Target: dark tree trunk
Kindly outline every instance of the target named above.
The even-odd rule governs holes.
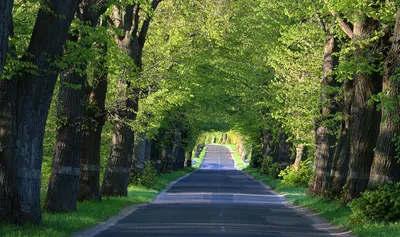
[[[112,145],[109,156],[101,190],[102,194],[106,196],[127,196],[127,190],[132,162],[132,157],[134,141],[134,134],[130,127],[125,120],[134,120],[136,116],[135,114],[121,108],[135,108],[137,111],[137,100],[128,99],[124,101],[129,104],[119,105],[117,113],[120,117],[115,123],[112,136]]]
[[[340,131],[333,158],[331,172],[330,182],[329,187],[330,195],[334,197],[341,195],[342,189],[346,182],[349,168],[350,150],[350,127],[351,121],[350,119],[351,107],[354,94],[353,81],[351,80],[346,80],[344,83],[344,99],[343,106],[344,104],[342,119],[340,127]]]
[[[184,149],[181,147],[179,147],[178,154],[177,168],[178,170],[180,169],[184,169],[185,165],[185,158],[186,154]]]
[[[383,185],[389,181],[395,182],[399,181],[399,164],[396,159],[395,146],[393,139],[396,135],[399,136],[400,128],[399,116],[400,112],[400,103],[399,99],[400,91],[400,83],[397,78],[400,65],[400,9],[397,10],[396,21],[391,41],[392,41],[391,48],[385,60],[383,67],[383,86],[382,90],[384,94],[390,102],[388,104],[382,101],[382,119],[380,123],[380,131],[377,140],[375,153],[370,173],[369,188],[374,188],[379,185]]]
[[[161,171],[161,155],[162,153],[161,148],[158,142],[158,140],[154,139],[152,139],[150,145],[151,143],[151,161],[154,165],[158,173],[162,172]]]
[[[172,148],[172,170],[175,171],[177,170],[179,165],[178,166],[180,156],[180,152],[182,133],[182,122],[179,120],[173,128]]]
[[[314,164],[315,170],[308,191],[314,195],[323,196],[328,188],[330,173],[334,152],[334,147],[336,140],[334,133],[334,129],[329,120],[333,119],[338,110],[335,93],[331,91],[334,87],[338,86],[334,76],[332,74],[333,70],[338,64],[338,58],[333,54],[338,51],[336,40],[333,35],[328,34],[324,49],[324,57],[323,68],[324,74],[321,83],[321,102],[323,103],[321,111],[320,118],[316,123],[315,132],[315,140],[316,148]]]
[[[260,168],[263,159],[262,152],[260,148],[259,144],[254,144],[252,147],[252,152],[249,166],[253,168]]]
[[[146,162],[151,161],[152,153],[152,140],[146,138],[145,143],[145,160]]]
[[[60,57],[62,53],[62,48],[67,38],[67,34],[75,11],[78,5],[77,0],[55,0],[51,1],[46,1],[44,9],[39,11],[26,56],[21,60],[31,63],[37,67],[37,73],[31,74],[28,72],[22,72],[16,79],[15,86],[16,92],[13,87],[7,92],[11,94],[17,93],[18,97],[10,103],[15,104],[15,110],[8,115],[12,116],[13,124],[12,133],[15,140],[10,148],[12,152],[12,158],[10,168],[6,172],[10,175],[13,182],[10,191],[7,195],[7,199],[10,200],[12,213],[9,219],[19,223],[31,222],[34,223],[41,223],[40,194],[41,183],[40,178],[42,162],[44,131],[48,112],[53,93],[54,88],[57,78],[58,69],[52,63]],[[9,108],[0,108],[1,112]]]
[[[271,134],[270,136],[269,131],[263,129],[262,132],[262,151],[263,157],[272,156],[273,154],[272,155],[271,142]]]
[[[15,81],[2,80],[0,77],[0,156],[0,220],[5,219],[11,215],[11,201],[8,197],[12,191],[11,189],[12,177],[10,173],[12,169],[11,165],[12,157],[12,151],[10,148],[13,141],[12,133],[14,129],[13,126],[14,125],[13,121],[15,108],[14,105],[16,96],[15,89]],[[0,76],[2,76],[7,54],[9,51],[8,39],[12,34],[12,16],[13,0],[4,0],[0,2]]]
[[[8,38],[12,35],[12,16],[13,0],[4,0],[0,1],[0,77],[2,74],[3,70],[6,60],[7,53],[9,52]]]
[[[56,141],[54,154],[52,171],[49,183],[45,204],[45,209],[50,212],[64,212],[76,210],[76,205],[79,181],[80,167],[80,148],[82,136],[81,127],[83,108],[83,101],[84,95],[83,91],[86,80],[86,75],[81,75],[76,72],[67,72],[76,69],[72,66],[60,75],[61,84],[58,96],[57,113],[58,126],[56,132]]]
[[[375,103],[368,103],[371,97],[380,91],[382,80],[381,76],[377,73],[365,72],[355,73],[354,80],[354,97],[351,109],[351,116],[352,120],[351,127],[351,151],[349,173],[346,183],[345,198],[348,199],[359,197],[361,192],[365,191],[367,187],[374,154],[374,148],[376,144],[376,140],[379,130],[380,112],[377,112]],[[364,40],[370,40],[378,25],[376,21],[369,18],[354,24],[353,40],[356,44]],[[369,64],[378,64],[377,59],[372,56],[375,45],[369,45],[367,48],[359,46],[354,55],[357,61],[361,56],[362,60],[367,60]]]
[[[283,132],[281,128],[280,127],[278,134],[278,138],[277,151],[275,157],[273,157],[274,162],[277,162],[285,166],[289,166],[290,162],[291,155],[291,151],[290,150],[293,145],[292,143],[287,142],[287,135]]]
[[[97,46],[101,56],[96,60],[93,75],[93,84],[86,89],[84,114],[85,128],[83,132],[80,154],[81,158],[78,197],[78,201],[91,200],[101,200],[100,185],[100,161],[101,139],[102,130],[106,120],[106,115],[105,104],[107,89],[107,69],[106,62],[107,46]],[[87,22],[92,27],[97,27],[102,24],[99,21],[100,16],[106,11],[110,3],[109,1],[103,2],[95,0],[81,0],[79,15],[82,21]]]
[[[107,71],[103,68],[96,69],[94,74],[95,80],[95,84],[90,93],[88,103],[83,114],[87,120],[95,122],[94,127],[88,126],[90,127],[83,132],[83,140],[81,150],[81,168],[78,198],[79,201],[94,199],[92,200],[101,200],[100,183],[100,164],[101,138],[102,130],[106,120],[106,115],[105,104],[107,88]],[[102,61],[99,65],[103,65],[106,63]]]
[[[142,132],[137,135],[138,138],[134,147],[133,156],[133,163],[131,172],[134,172],[130,175],[134,176],[137,176],[137,174],[141,174],[145,166],[145,162],[146,144],[146,133]]]
[[[111,147],[108,161],[103,181],[102,190],[102,195],[127,196],[127,187],[129,180],[129,174],[131,167],[134,142],[134,133],[128,123],[135,120],[138,109],[138,102],[140,90],[134,87],[130,82],[131,78],[121,78],[120,83],[120,91],[124,98],[119,103],[115,111],[115,124],[113,134],[113,143]],[[114,6],[113,17],[114,25],[121,30],[125,35],[115,37],[119,48],[125,51],[127,55],[131,57],[137,67],[137,75],[142,71],[142,54],[147,34],[152,17],[149,16],[144,20],[139,32],[140,10],[139,4],[134,5],[130,5],[121,10]],[[161,0],[152,0],[152,9],[155,10]]]
[[[14,167],[13,160],[13,149],[15,126],[15,113],[16,85],[16,80],[0,80],[0,129],[0,220],[4,219],[9,220],[13,214],[12,205],[13,197],[16,191],[14,186],[15,182],[15,177],[13,174]]]

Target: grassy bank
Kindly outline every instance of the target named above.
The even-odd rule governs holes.
[[[199,156],[200,157],[196,157],[192,158],[192,167],[196,169],[200,168],[201,165],[205,155],[206,151],[206,147],[204,147],[201,152]],[[195,164],[193,164],[193,161],[195,161]]]
[[[227,144],[226,146],[231,149],[230,150],[234,153],[232,153],[233,155],[234,160],[238,169],[242,170],[246,168],[246,164],[244,162],[240,157],[235,150],[235,145],[231,144]]]
[[[385,236],[396,237],[400,236],[400,222],[390,223],[375,222],[365,223],[356,223],[350,219],[351,209],[339,201],[331,201],[325,198],[308,196],[305,192],[307,188],[292,187],[288,187],[282,184],[280,179],[271,179],[265,175],[261,175],[257,169],[246,167],[244,163],[235,151],[235,145],[227,145],[233,151],[233,155],[239,169],[240,169],[247,173],[256,179],[261,181],[282,194],[291,202],[296,205],[305,207],[316,212],[329,221],[334,225],[342,227],[351,230],[354,235],[365,237],[370,237]]]
[[[165,188],[170,182],[175,180],[184,175],[195,170],[195,168],[186,168],[183,170],[158,176],[155,188],[151,189],[141,186],[131,186],[128,190],[129,192],[127,197],[103,197],[103,201],[99,202],[95,201],[86,201],[78,204],[76,212],[57,214],[43,213],[43,225],[39,226],[27,225],[23,226],[7,225],[0,225],[0,236],[11,237],[24,236],[45,237],[50,236],[54,237],[63,236],[70,236],[72,233],[80,231],[98,224],[106,220],[107,218],[116,214],[122,209],[132,204],[147,203],[152,201],[157,196],[158,192]],[[199,157],[199,163],[202,161]]]

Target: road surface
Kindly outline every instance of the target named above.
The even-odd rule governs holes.
[[[312,221],[316,218],[310,217],[287,205],[285,199],[268,188],[235,168],[229,149],[223,146],[207,145],[207,151],[201,168],[185,178],[179,181],[166,191],[161,193],[152,203],[141,207],[124,218],[120,220],[114,225],[96,235],[101,237],[124,236],[153,237],[209,237],[230,236],[234,237],[279,236],[336,236],[318,227],[327,227],[323,223]]]

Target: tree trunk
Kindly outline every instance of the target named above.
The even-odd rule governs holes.
[[[15,182],[15,177],[13,174],[14,167],[13,160],[13,149],[15,126],[15,100],[17,95],[15,87],[16,85],[16,80],[0,80],[0,117],[1,115],[0,124],[0,220],[4,219],[7,220],[11,218],[13,214],[12,205],[13,197],[16,191],[14,186]]]
[[[283,132],[281,128],[280,127],[278,134],[278,140],[276,158],[272,159],[275,161],[273,162],[277,162],[285,166],[289,166],[290,162],[291,153],[290,148],[292,147],[292,143],[287,142],[287,135]]]
[[[180,156],[180,152],[182,133],[182,124],[180,120],[179,120],[172,130],[174,130],[173,134],[172,145],[172,170],[174,171],[178,170],[178,166]]]
[[[146,137],[145,143],[146,147],[145,145],[145,162],[147,162],[151,161],[152,153],[152,141],[151,139],[147,139]]]
[[[303,156],[305,147],[304,144],[300,144],[296,146],[296,156],[294,164],[294,166],[293,166],[296,171],[299,171],[300,170],[300,166]]]
[[[329,120],[333,119],[338,110],[336,103],[336,93],[330,92],[332,88],[338,86],[336,80],[332,73],[334,69],[338,64],[338,58],[332,54],[338,51],[336,40],[333,35],[328,34],[324,49],[324,57],[323,68],[324,74],[321,83],[321,101],[323,104],[320,114],[320,119],[316,122],[315,137],[316,150],[314,162],[315,170],[312,178],[312,182],[309,187],[309,192],[318,196],[323,196],[328,186],[331,166],[334,153],[333,147],[335,144],[336,139],[333,133],[333,126],[329,124]]]
[[[398,79],[398,70],[400,66],[400,9],[397,10],[396,21],[393,33],[391,48],[388,55],[385,60],[383,67],[383,92],[386,98],[389,102],[382,101],[382,119],[380,123],[380,131],[377,140],[375,153],[370,173],[369,188],[373,188],[391,181],[395,182],[399,181],[399,164],[396,159],[395,146],[393,140],[395,137],[400,135],[400,124],[399,120],[400,104],[399,98],[400,83]]]
[[[184,166],[187,167],[192,167],[192,150],[188,151],[187,150],[185,157],[185,162]]]
[[[4,80],[0,78],[0,124],[0,220],[5,219],[11,215],[11,201],[8,197],[11,191],[12,177],[10,173],[11,169],[12,151],[10,147],[13,142],[13,138],[11,135],[13,131],[13,121],[15,106],[14,102],[16,97],[15,88],[15,81]],[[12,34],[12,16],[13,0],[4,0],[0,2],[0,26],[0,77],[2,76],[7,54],[9,51],[8,39]]]
[[[379,92],[382,82],[382,78],[378,73],[364,72],[355,73],[354,80],[354,97],[351,109],[351,116],[352,120],[351,129],[351,150],[349,174],[347,178],[345,194],[345,198],[348,199],[359,197],[361,192],[365,191],[368,184],[369,176],[374,154],[373,150],[376,144],[376,136],[379,131],[380,112],[376,112],[376,103],[369,103],[369,99],[374,95]],[[353,41],[357,44],[366,40],[370,40],[378,25],[376,21],[366,17],[365,20],[354,23]],[[354,56],[357,61],[361,56],[362,60],[367,60],[369,64],[378,64],[377,59],[371,55],[374,45],[368,45],[367,48],[358,45]]]
[[[159,144],[157,139],[152,139],[150,145],[151,143],[151,159],[150,159],[154,165],[158,173],[161,173],[161,162],[162,157],[161,152],[162,154],[161,148]]]
[[[342,189],[346,182],[349,168],[350,152],[350,131],[351,121],[350,119],[351,107],[354,94],[353,81],[351,80],[346,80],[344,83],[344,105],[342,118],[340,130],[339,138],[336,145],[335,152],[333,158],[331,171],[331,175],[329,187],[330,195],[334,197],[338,196],[342,193]]]
[[[3,0],[1,1],[0,2],[0,20],[1,18],[0,25],[0,77],[2,74],[3,70],[6,60],[7,54],[9,51],[9,47],[8,42],[9,36],[11,36],[13,32],[12,25],[12,16],[13,0]]]
[[[112,144],[103,181],[101,192],[106,196],[127,196],[127,186],[128,188],[130,170],[132,163],[132,157],[134,142],[134,134],[130,127],[125,120],[134,120],[136,116],[135,114],[121,108],[134,108],[137,112],[137,100],[128,99],[124,101],[129,104],[122,105],[120,104],[117,112],[115,113],[119,115],[116,120],[115,123],[112,136]]]
[[[60,79],[61,85],[58,97],[57,114],[58,126],[56,132],[56,142],[53,160],[53,165],[45,203],[45,209],[50,212],[64,212],[76,210],[76,205],[79,181],[80,167],[80,148],[82,136],[81,127],[83,108],[83,100],[84,96],[83,89],[86,82],[86,75],[80,75],[76,72],[67,72],[74,69],[72,65],[71,67],[61,74]]]
[[[93,75],[93,85],[89,86],[86,91],[85,99],[84,118],[85,123],[80,151],[81,158],[78,197],[78,201],[91,200],[101,200],[100,185],[100,161],[101,139],[102,130],[106,120],[106,115],[105,104],[107,89],[107,68],[106,63],[107,45],[102,46],[97,44],[95,46],[99,51],[100,55],[99,59],[93,59],[95,65]],[[81,21],[88,23],[93,28],[101,25],[100,17],[108,8],[110,2],[100,2],[96,0],[82,0],[80,6],[80,14]]]
[[[31,74],[25,71],[18,75],[14,86],[7,92],[11,94],[17,93],[18,97],[15,101],[11,101],[12,105],[6,105],[6,108],[0,108],[0,112],[6,110],[11,106],[12,109],[15,104],[15,110],[8,114],[13,121],[12,132],[15,140],[10,148],[12,152],[11,164],[6,172],[10,175],[13,182],[7,197],[11,204],[9,206],[11,215],[9,219],[22,224],[26,222],[41,223],[40,194],[41,183],[40,178],[42,162],[44,133],[47,116],[53,94],[54,87],[57,79],[57,69],[53,63],[56,59],[57,61],[62,54],[62,48],[67,38],[67,34],[75,11],[78,5],[77,0],[55,0],[51,1],[46,1],[44,9],[39,11],[27,53],[21,60],[31,63],[37,67],[37,73]]]
[[[96,123],[88,127],[83,133],[83,139],[81,149],[81,164],[80,169],[81,169],[79,186],[78,199],[79,201],[88,200],[101,200],[100,183],[100,171],[101,137],[103,127],[106,121],[106,115],[105,104],[107,89],[107,72],[102,68],[97,68],[94,74],[95,84],[91,90],[87,104],[84,113],[85,118],[90,121],[94,121]],[[99,65],[103,65],[106,63],[102,61]]]
[[[134,163],[133,170],[134,168],[134,172],[140,173],[143,171],[145,163],[146,142],[146,133],[142,132],[143,133],[139,133],[137,137],[138,137],[136,144],[134,147],[133,155],[134,155],[133,159]]]
[[[122,77],[120,81],[120,91],[123,97],[119,103],[115,111],[115,115],[116,119],[113,134],[113,140],[102,186],[102,195],[127,196],[127,187],[129,180],[129,176],[132,160],[132,155],[134,143],[134,133],[128,123],[135,120],[138,109],[138,103],[140,91],[131,84],[131,78]],[[140,11],[140,7],[137,2],[135,5],[130,5],[123,9],[119,9],[114,6],[112,19],[115,27],[120,29],[125,34],[116,36],[116,40],[119,48],[125,51],[128,56],[134,61],[138,76],[142,69],[142,54],[147,34],[152,17],[149,15],[143,22],[139,32]],[[154,12],[161,0],[152,0],[151,7]]]

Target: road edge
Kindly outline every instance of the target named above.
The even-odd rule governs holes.
[[[123,219],[134,212],[140,208],[147,206],[150,203],[143,203],[141,204],[134,204],[123,209],[116,214],[108,218],[107,220],[87,229],[72,234],[72,236],[77,237],[92,237],[100,233],[101,232],[106,230],[117,224],[119,220]],[[157,201],[160,195],[164,195],[173,185],[185,178],[186,178],[199,170],[200,169],[195,169],[195,170],[169,183],[164,189],[160,191],[157,195],[152,201],[151,203]]]
[[[351,230],[331,224],[329,220],[326,219],[316,212],[312,210],[305,207],[295,205],[287,199],[285,195],[280,193],[272,188],[268,185],[257,179],[246,172],[242,170],[238,169],[236,162],[234,158],[232,149],[228,146],[224,146],[230,150],[231,157],[233,160],[235,165],[234,167],[239,171],[240,171],[250,178],[261,184],[262,186],[272,193],[280,197],[282,197],[286,200],[285,205],[293,210],[300,215],[305,216],[310,219],[314,222],[313,227],[319,230],[327,231],[330,235],[334,236],[351,237],[357,237],[351,233]]]

